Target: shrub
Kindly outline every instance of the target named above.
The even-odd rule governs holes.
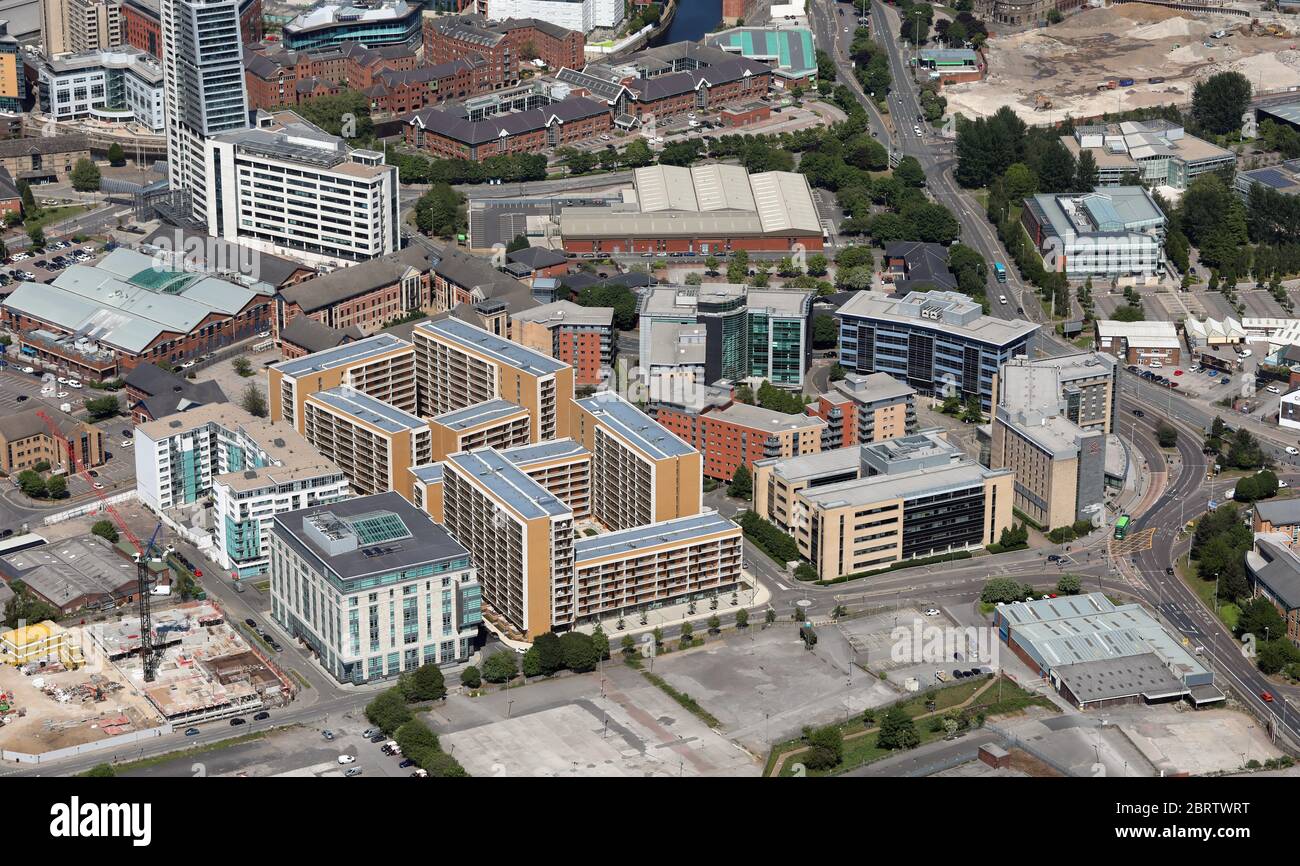
[[[471,665],[462,670],[460,677],[462,685],[469,688],[478,688],[482,681],[479,669],[475,666]]]

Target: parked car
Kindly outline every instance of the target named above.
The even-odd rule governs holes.
[[[194,727],[190,727],[184,731],[185,736],[196,736],[200,734],[200,730]]]
[[[247,723],[247,720],[241,717],[235,717],[231,718],[229,724],[233,726],[243,725]]]
[[[1295,456],[1296,455],[1300,455],[1300,450],[1293,446],[1287,446],[1284,451],[1289,455]],[[1283,481],[1279,481],[1279,487],[1282,486]]]
[[[363,769],[359,767],[351,767],[344,772],[345,777],[353,777],[357,776],[362,775]]]
[[[325,740],[329,741],[334,739],[335,735],[333,731],[329,729],[322,730],[322,735]]]
[[[399,768],[405,768],[410,767],[415,765],[415,761],[408,758],[403,760],[399,764]]]
[[[936,608],[931,607],[924,611],[925,616],[930,617],[939,615],[940,611]]]
[[[378,734],[382,734],[382,731],[376,728],[369,728],[362,732],[362,736],[368,739]]]
[[[256,628],[256,621],[251,618],[246,618],[244,622],[248,626],[252,628]]]
[[[385,735],[381,732],[370,737],[369,740],[372,743],[377,743],[381,742],[385,739]]]
[[[1134,409],[1133,412],[1134,415],[1139,418],[1145,417],[1145,412],[1140,409]]]
[[[270,718],[269,712],[263,711],[254,715],[253,718],[254,721],[262,721],[266,720]]]
[[[347,754],[342,754],[337,757],[337,762],[339,765],[343,765],[355,763],[357,757]]]

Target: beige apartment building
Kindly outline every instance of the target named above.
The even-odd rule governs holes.
[[[52,58],[58,55],[103,50],[124,44],[126,40],[120,0],[42,0],[42,29],[46,56]]]
[[[832,384],[832,390],[821,395],[806,407],[807,414],[823,419],[827,424],[822,433],[821,450],[827,450],[874,442],[914,433],[917,425],[915,410],[915,389],[886,373],[857,374],[852,372],[842,380]]]
[[[416,352],[411,344],[387,334],[378,334],[361,340],[272,365],[268,370],[268,404],[270,420],[288,423],[304,433],[304,401],[313,393],[340,387],[348,387],[381,401],[405,413],[414,413],[417,405],[415,362]]]
[[[591,485],[591,512],[593,517],[611,530],[621,530],[699,514],[702,501],[702,470],[700,453],[614,392],[600,392],[592,397],[575,401],[570,436],[592,454]]]
[[[710,510],[692,516],[580,539],[574,544],[576,616],[579,621],[664,603],[697,600],[742,588],[743,537],[740,526]]]
[[[480,447],[509,448],[530,443],[531,417],[526,409],[504,400],[494,399],[442,414],[429,419],[429,424],[432,434],[433,460],[444,460],[448,455]]]
[[[573,580],[574,514],[564,502],[491,447],[453,455],[445,460],[442,487],[444,525],[453,537],[468,549],[482,588],[484,620],[511,639],[531,640],[557,627],[572,624],[575,613]]]
[[[412,504],[421,509],[437,523],[442,524],[444,520],[444,510],[443,485],[445,470],[443,462],[438,462],[421,466],[409,467],[408,472],[411,476],[412,495],[411,500]]]
[[[530,442],[538,442],[565,435],[569,428],[569,417],[574,389],[574,368],[568,364],[454,318],[418,323],[412,332],[416,355],[416,377],[419,397],[417,413],[427,416],[439,415],[497,399],[504,400],[526,409],[530,418]]]
[[[563,501],[573,511],[575,519],[583,519],[590,516],[592,455],[588,450],[572,439],[564,438],[541,443],[520,446],[501,451],[502,456],[521,469],[543,487]]]
[[[310,394],[303,404],[303,435],[325,458],[334,462],[342,469],[355,495],[369,495],[394,490],[411,502],[413,478],[408,469],[432,462],[431,432],[427,422],[353,388],[342,386]]]

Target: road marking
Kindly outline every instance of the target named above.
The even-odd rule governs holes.
[[[776,582],[776,584],[780,590],[785,591],[789,591],[790,588],[779,582]]]

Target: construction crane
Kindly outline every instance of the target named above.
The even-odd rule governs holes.
[[[156,526],[147,546],[144,546],[96,483],[84,463],[78,456],[72,444],[62,432],[55,421],[42,409],[36,413],[46,425],[52,438],[61,444],[69,462],[75,470],[86,482],[99,501],[101,508],[113,518],[121,531],[136,549],[137,581],[137,595],[141,629],[141,655],[146,682],[152,682],[155,678],[161,654],[153,645],[150,604],[149,556],[162,524]]]
[[[157,537],[162,525],[160,520],[144,549],[137,557],[137,592],[140,622],[141,654],[145,683],[154,681],[161,656],[161,649],[154,647],[151,617],[151,585],[149,569],[149,553],[154,550]]]

